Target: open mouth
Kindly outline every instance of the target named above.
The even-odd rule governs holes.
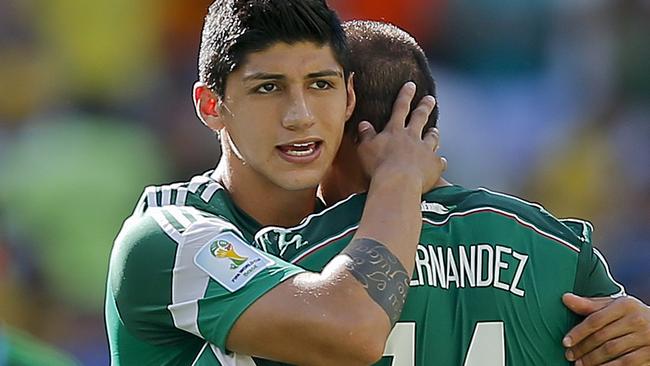
[[[303,163],[310,162],[317,158],[320,152],[320,149],[322,145],[322,141],[307,141],[309,142],[292,143],[290,144],[278,145],[277,148],[280,152],[282,157],[286,160],[293,162],[299,162]]]
[[[309,143],[290,144],[286,145],[282,145],[278,147],[282,152],[289,155],[298,157],[307,156],[314,153],[319,146],[320,142],[307,142]]]

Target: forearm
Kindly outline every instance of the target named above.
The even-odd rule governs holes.
[[[368,192],[368,196],[359,227],[354,238],[371,238],[383,244],[394,256],[398,258],[408,274],[412,272],[414,265],[414,257],[420,234],[422,224],[420,207],[421,193],[421,183],[406,179],[395,170],[376,173],[372,181]]]

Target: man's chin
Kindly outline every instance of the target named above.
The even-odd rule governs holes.
[[[299,191],[312,190],[316,190],[324,174],[293,174],[293,175],[284,180],[283,178],[281,182],[277,182],[279,186],[288,191],[296,192]]]

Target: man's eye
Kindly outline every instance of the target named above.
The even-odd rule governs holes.
[[[261,85],[257,90],[257,92],[266,94],[269,93],[276,91],[278,88],[276,84],[272,83],[268,83]]]
[[[323,90],[324,89],[328,89],[332,87],[331,83],[327,82],[329,81],[322,80],[318,80],[311,84],[311,87],[315,89]]]

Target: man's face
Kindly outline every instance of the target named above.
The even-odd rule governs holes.
[[[329,46],[319,46],[310,42],[300,42],[295,44],[277,43],[262,51],[249,54],[244,63],[227,77],[225,94],[220,106],[221,138],[235,157],[243,162],[244,169],[250,170],[257,176],[287,190],[297,190],[316,187],[329,167],[340,144],[345,121],[350,115],[354,106],[353,90],[344,78],[342,66],[337,62]]]

